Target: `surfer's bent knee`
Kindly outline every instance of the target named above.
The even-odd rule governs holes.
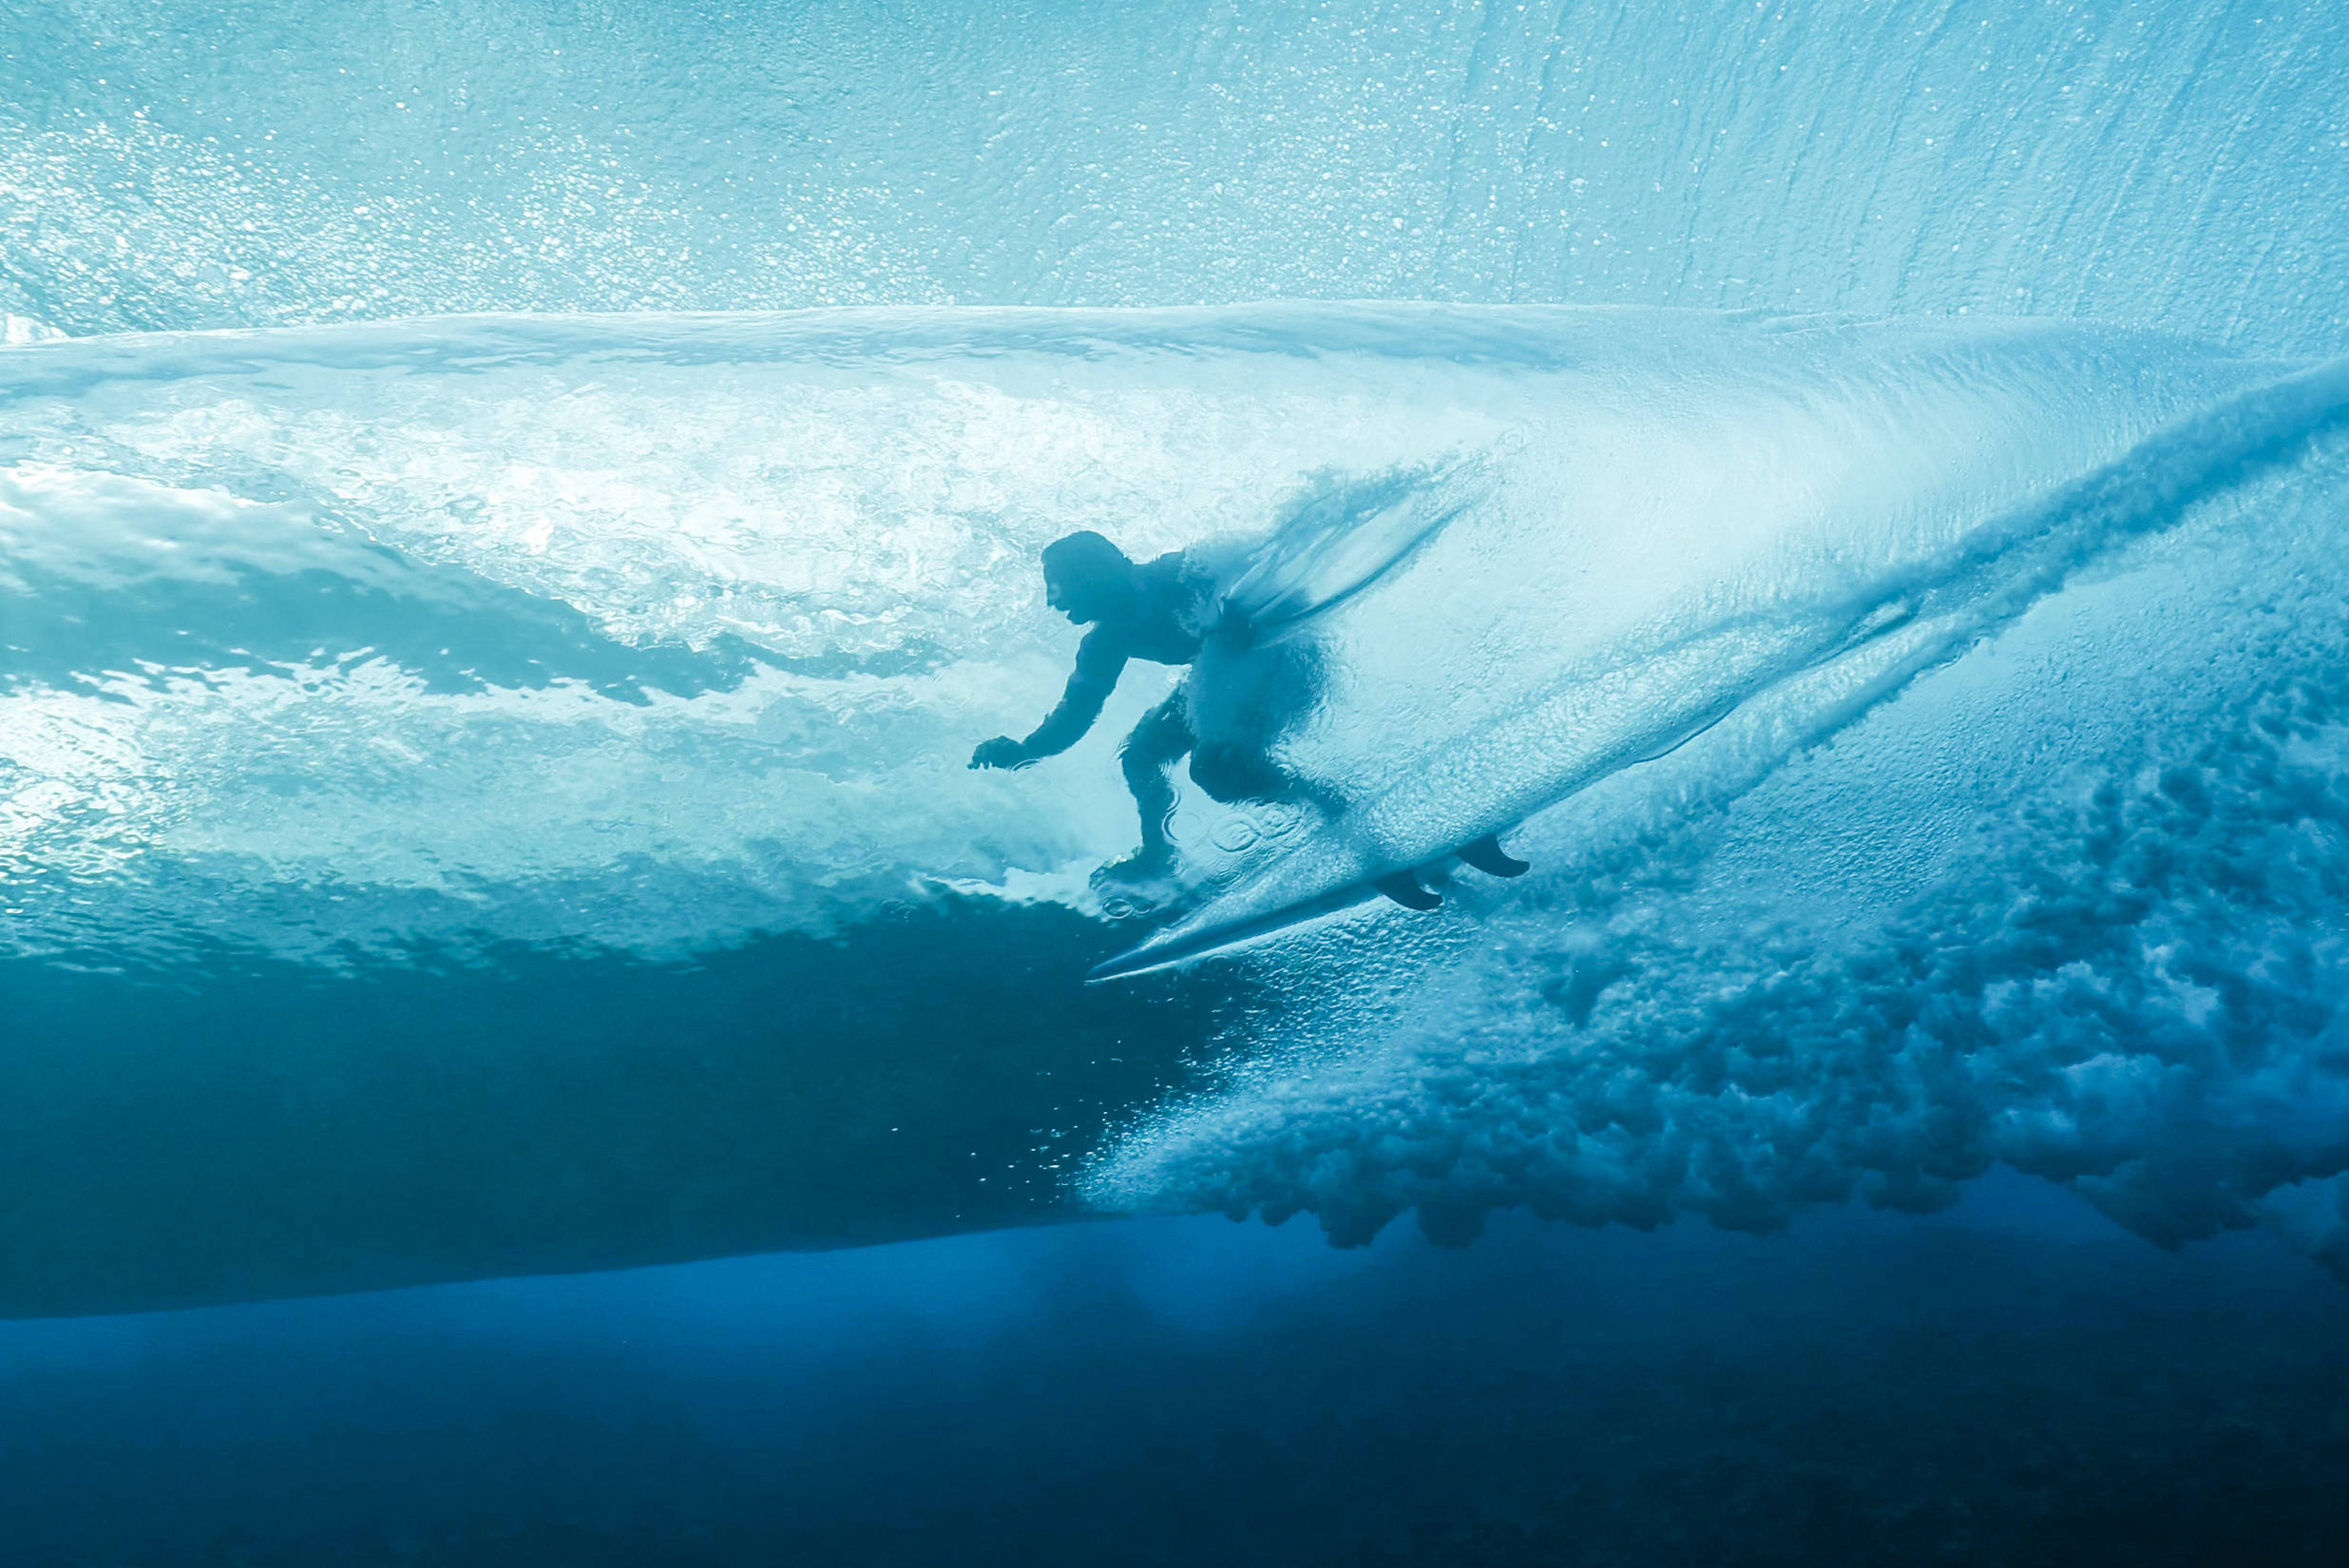
[[[1289,792],[1288,775],[1269,761],[1229,746],[1212,745],[1194,750],[1189,769],[1193,780],[1213,799],[1224,804],[1276,798]]]

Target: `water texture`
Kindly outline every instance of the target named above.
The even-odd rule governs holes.
[[[1312,1211],[1346,1240],[1409,1208],[1449,1236],[1496,1205],[1650,1225],[1688,1211],[1755,1228],[1851,1193],[1923,1208],[1997,1161],[2062,1182],[2163,1243],[2264,1221],[2340,1255],[2340,488],[2342,24],[2334,7],[1700,7],[1670,29],[1600,7],[1022,8],[977,20],[909,9],[66,5],[17,21],[0,67],[4,697],[11,1303],[18,1311],[117,1308],[910,1234],[1107,1210]],[[1154,938],[1084,885],[1133,833],[1107,747],[1150,694],[1129,692],[1076,755],[1015,778],[964,774],[966,744],[1041,712],[1067,643],[1036,602],[1036,549],[1079,526],[1148,551],[1263,536],[1303,508],[1414,473],[1468,486],[1431,544],[1308,633],[1327,688],[1285,754],[1345,809],[1182,807],[1190,911]],[[1079,992],[1074,976],[1140,940],[1145,963],[1254,934],[1498,827],[1538,871],[1504,890],[1465,875],[1439,918],[1361,908],[1181,973]],[[1428,304],[1224,304],[1294,295]],[[1262,650],[1202,672],[1238,691]]]
[[[2097,316],[2210,336],[2256,353],[2337,353],[2349,312],[2339,71],[2349,23],[2327,0],[2179,4],[1697,0],[1660,17],[1638,7],[1505,0],[1168,0],[1107,10],[1072,0],[986,7],[513,0],[307,4],[297,0],[67,0],[18,9],[0,54],[0,309],[76,332],[286,324],[475,310],[706,310],[868,303],[1156,305],[1321,297]]]
[[[2349,11],[2331,0],[1157,1],[938,6],[886,0],[0,0],[0,1532],[10,1564],[1006,1562],[2188,1565],[2341,1560],[2349,1130]],[[1239,607],[1197,662],[1189,712],[1205,736],[1247,735],[1293,787],[1233,806],[1178,776],[1174,878],[1096,881],[1137,838],[1116,747],[1173,679],[1136,665],[1092,736],[1033,770],[970,772],[973,744],[1030,728],[1059,695],[1077,635],[1042,603],[1038,552],[1072,528],[1215,563]],[[1490,832],[1533,870],[1496,880],[1455,854]],[[1444,896],[1421,914],[1368,890],[1406,871]]]

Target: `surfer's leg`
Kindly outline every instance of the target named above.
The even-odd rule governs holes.
[[[1201,745],[1193,755],[1190,769],[1192,778],[1212,798],[1222,804],[1308,802],[1321,809],[1327,816],[1337,817],[1346,809],[1346,800],[1334,789],[1299,776],[1264,754],[1231,745]]]
[[[1467,865],[1495,877],[1511,878],[1523,874],[1530,869],[1530,863],[1509,855],[1499,848],[1496,834],[1487,834],[1460,849],[1457,852],[1461,860]]]
[[[1320,706],[1327,682],[1322,647],[1310,639],[1297,638],[1260,659],[1236,690],[1230,679],[1209,682],[1209,714],[1196,722],[1198,740],[1190,764],[1191,777],[1212,798],[1223,804],[1266,803],[1308,804],[1333,819],[1344,814],[1350,803],[1335,784],[1297,774],[1278,759],[1282,741]]]
[[[1167,771],[1192,748],[1193,738],[1179,692],[1149,711],[1120,746],[1119,758],[1124,778],[1136,803],[1142,837],[1140,862],[1155,867],[1172,858],[1166,825],[1174,801],[1174,791]]]
[[[1442,895],[1422,886],[1410,870],[1403,870],[1373,879],[1370,886],[1392,901],[1408,908],[1423,911],[1439,908],[1442,903]]]
[[[1211,798],[1227,805],[1283,798],[1291,793],[1292,784],[1286,773],[1267,758],[1228,744],[1202,745],[1192,755],[1190,775]]]

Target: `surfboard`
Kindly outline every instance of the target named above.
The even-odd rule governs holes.
[[[1413,868],[1389,868],[1262,914],[1197,927],[1179,922],[1101,962],[1087,973],[1087,983],[1110,981],[1174,966],[1237,948],[1385,896],[1374,884],[1400,869],[1423,873],[1448,857],[1441,856]]]

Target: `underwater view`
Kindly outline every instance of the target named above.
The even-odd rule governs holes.
[[[2349,10],[2336,0],[0,0],[0,1568],[785,1564],[2174,1565],[2349,1561]]]

